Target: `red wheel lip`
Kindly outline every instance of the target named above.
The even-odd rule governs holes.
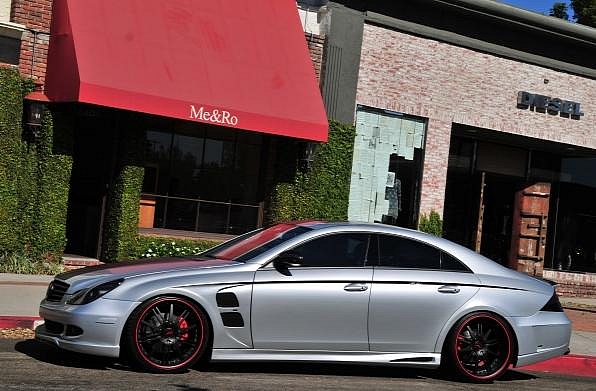
[[[143,359],[145,363],[156,369],[162,370],[173,371],[182,368],[197,357],[203,349],[205,344],[205,320],[200,310],[197,309],[195,304],[185,299],[174,297],[165,297],[154,301],[152,304],[143,310],[135,324],[134,333],[134,341],[137,351]],[[200,340],[198,341],[197,348],[194,353],[186,360],[174,366],[165,366],[154,363],[144,353],[139,344],[137,331],[140,324],[146,313],[157,304],[164,302],[165,301],[175,301],[183,303],[191,309],[199,321],[202,330]]]
[[[492,374],[485,376],[479,376],[472,373],[463,366],[461,361],[458,356],[454,346],[453,354],[458,368],[467,376],[471,379],[477,381],[489,381],[498,377],[510,366],[513,350],[513,339],[509,327],[497,316],[487,313],[481,313],[470,316],[456,329],[455,335],[456,339],[464,327],[474,320],[480,318],[488,318],[498,323],[501,327],[507,339],[508,352],[506,361]]]

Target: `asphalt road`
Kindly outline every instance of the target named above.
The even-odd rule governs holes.
[[[110,390],[143,391],[164,390],[187,391],[246,390],[355,390],[359,391],[380,390],[521,390],[560,391],[595,390],[594,378],[566,377],[543,374],[532,374],[519,371],[509,371],[502,380],[486,385],[464,384],[442,378],[437,371],[342,365],[253,363],[249,364],[213,364],[181,374],[161,375],[134,372],[127,367],[112,361],[60,351],[50,346],[31,340],[18,341],[12,340],[0,340],[0,390],[41,390],[45,391],[92,390]]]

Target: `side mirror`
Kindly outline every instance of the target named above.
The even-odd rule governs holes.
[[[291,251],[287,251],[280,254],[274,261],[274,265],[276,269],[286,269],[290,267],[297,267],[302,266],[303,262],[303,256],[295,252]]]

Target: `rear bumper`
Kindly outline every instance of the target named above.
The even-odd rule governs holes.
[[[569,353],[569,349],[568,345],[567,345],[556,348],[546,349],[532,354],[522,355],[518,356],[517,360],[516,367],[519,367],[528,365],[547,360],[552,358],[561,356]]]
[[[561,312],[539,312],[533,316],[513,319],[518,341],[518,354],[516,366],[524,366],[568,354],[571,335],[572,325],[565,313]]]

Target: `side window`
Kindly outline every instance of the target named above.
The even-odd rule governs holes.
[[[370,235],[358,233],[344,233],[340,234],[334,234],[314,239],[291,250],[303,256],[303,267],[360,267],[364,266],[367,250]]]
[[[471,272],[464,264],[462,264],[459,260],[447,253],[441,251],[441,270],[452,271]]]
[[[385,266],[401,268],[424,269],[430,269],[439,270],[441,267],[441,250],[417,241],[397,236],[381,235],[379,238],[379,250],[380,266]]]

